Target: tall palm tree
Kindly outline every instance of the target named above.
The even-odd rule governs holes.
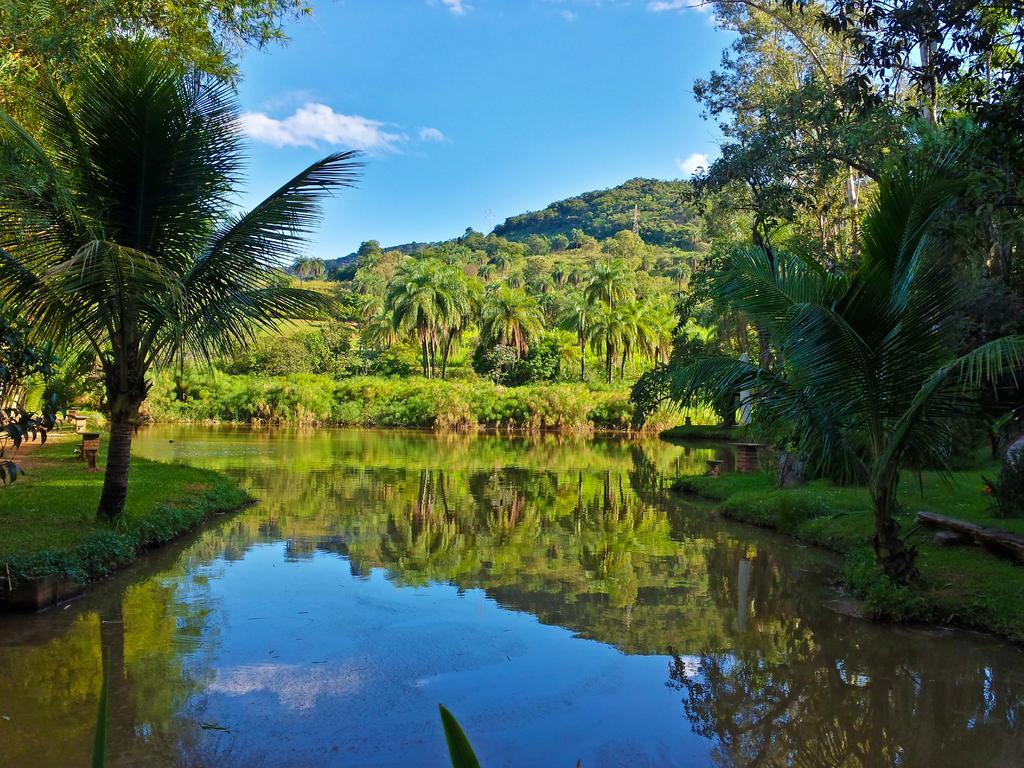
[[[605,353],[606,382],[612,384],[616,359],[624,361],[626,353],[631,349],[635,335],[636,327],[633,321],[633,309],[631,304],[622,304],[612,307],[602,301],[597,305],[591,329],[591,339],[595,352],[600,352],[602,345]]]
[[[605,342],[606,374],[607,382],[612,383],[614,357],[616,356],[616,343],[625,342],[622,325],[623,318],[616,314],[616,305],[634,299],[633,282],[633,274],[625,260],[621,258],[597,262],[592,267],[583,293],[592,305],[603,303],[606,307],[600,314],[603,319],[600,325],[603,330],[602,337]]]
[[[604,301],[610,308],[614,309],[617,303],[631,299],[633,295],[633,273],[626,261],[621,258],[596,262],[592,267],[584,291],[587,298],[593,303]]]
[[[435,288],[441,263],[430,260],[409,259],[404,263],[389,286],[385,301],[386,311],[395,330],[400,333],[414,333],[420,346],[423,376],[432,378],[431,350],[436,337],[437,322],[440,312]]]
[[[474,311],[475,301],[467,280],[461,269],[434,259],[408,259],[390,284],[385,301],[385,308],[396,331],[415,334],[421,350],[424,377],[445,376],[452,345],[461,335]]]
[[[494,343],[514,348],[521,359],[527,354],[530,342],[543,331],[543,316],[537,300],[520,289],[501,285],[489,291],[484,298],[481,310],[481,330],[484,337]]]
[[[575,332],[580,356],[580,381],[586,381],[586,345],[590,340],[595,311],[594,306],[581,291],[574,291],[567,298],[561,312],[561,326],[567,330]]]
[[[661,364],[667,361],[671,353],[672,344],[678,323],[678,318],[670,302],[665,296],[658,300],[648,300],[643,303],[643,344],[644,352],[652,358],[656,364]]]
[[[902,539],[894,516],[900,468],[908,461],[946,466],[953,419],[977,412],[977,392],[983,378],[1024,371],[1024,336],[1008,337],[985,344],[960,358],[953,355],[950,334],[954,326],[958,279],[944,253],[937,253],[929,234],[931,223],[947,209],[961,186],[955,178],[955,156],[930,164],[909,164],[892,169],[880,180],[877,199],[864,221],[860,267],[850,276],[831,274],[808,261],[778,253],[774,261],[760,249],[734,254],[732,272],[716,286],[717,295],[767,330],[778,345],[779,361],[773,370],[723,357],[702,358],[674,372],[675,393],[682,401],[749,390],[760,417],[791,425],[794,442],[822,471],[867,481],[874,521],[874,547],[879,564],[893,577],[902,581],[916,576],[914,551]]]
[[[335,188],[353,185],[358,165],[351,152],[332,155],[311,165],[246,214],[237,213],[235,195],[241,161],[237,103],[231,85],[200,73],[179,71],[155,44],[142,40],[116,43],[103,55],[85,63],[69,98],[48,82],[35,93],[39,129],[34,135],[0,112],[0,142],[7,156],[0,169],[0,301],[32,323],[36,333],[70,347],[89,347],[102,362],[111,432],[98,516],[113,519],[123,512],[127,490],[132,434],[149,387],[148,371],[182,353],[207,361],[288,319],[314,318],[330,305],[326,296],[290,287],[280,271],[318,219],[320,199]]]

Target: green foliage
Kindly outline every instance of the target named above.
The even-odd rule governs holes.
[[[592,238],[603,239],[632,228],[634,205],[638,208],[640,235],[644,241],[650,244],[694,250],[702,244],[703,222],[692,201],[691,188],[688,182],[645,179],[637,178],[610,189],[588,193],[553,203],[543,210],[511,217],[495,228],[494,235],[527,243],[534,236],[541,235],[547,238],[555,252],[564,250],[571,238],[577,248],[586,242],[573,236],[575,231]]]
[[[1018,450],[1011,455],[1006,457],[1001,464],[999,474],[995,480],[985,480],[995,502],[996,515],[1000,517],[1024,517],[1024,450]]]
[[[905,549],[894,520],[894,499],[901,466],[948,466],[950,429],[957,417],[978,415],[975,394],[982,380],[1021,370],[1024,359],[1024,337],[999,338],[956,358],[951,348],[957,280],[949,262],[929,238],[929,225],[946,209],[962,186],[954,173],[955,156],[947,156],[937,164],[905,164],[891,168],[880,181],[879,197],[865,219],[860,267],[850,275],[830,273],[808,260],[755,248],[733,254],[733,267],[716,285],[717,296],[751,318],[774,342],[785,365],[775,369],[722,356],[698,358],[673,372],[673,387],[683,401],[725,397],[748,390],[762,421],[785,425],[794,444],[824,475],[867,482],[876,518],[875,542],[882,565],[898,579],[913,575],[913,551]]]
[[[449,751],[452,768],[480,768],[478,760],[469,742],[457,720],[445,706],[439,705],[440,714]]]
[[[0,106],[8,110],[20,100],[24,108],[25,90],[41,86],[39,70],[46,70],[59,83],[73,82],[83,61],[104,51],[111,37],[144,29],[157,41],[162,55],[180,66],[193,66],[228,77],[237,74],[236,58],[244,46],[251,45],[258,48],[286,39],[283,28],[287,21],[310,13],[311,7],[301,0],[244,0],[238,2],[223,0],[187,0],[171,3],[161,0],[126,3],[119,0],[11,0],[0,4],[0,29],[4,29],[4,46],[0,53]]]
[[[582,433],[595,429],[628,430],[633,409],[626,390],[594,391],[582,384],[541,383],[510,387],[479,379],[446,381],[411,378],[350,377],[336,381],[328,377],[309,374],[275,377],[213,373],[194,374],[186,379],[187,399],[176,399],[174,378],[166,372],[156,375],[145,414],[154,421],[320,424],[356,426],[413,427],[446,430],[472,430],[480,428],[548,429]]]
[[[48,430],[55,426],[59,407],[64,402],[59,391],[49,386],[59,363],[48,345],[38,346],[29,342],[27,327],[22,323],[13,321],[0,314],[0,484],[5,486],[15,481],[24,471],[8,454],[11,447],[15,451],[26,441],[37,439],[45,443]],[[31,411],[26,405],[25,391],[34,377],[40,379],[48,386],[43,395],[40,412]]]
[[[69,443],[50,443],[33,454],[33,473],[8,490],[8,501],[0,511],[0,526],[6,532],[0,544],[0,571],[10,574],[13,585],[42,576],[55,575],[83,584],[102,578],[136,559],[144,549],[167,542],[195,527],[212,514],[238,508],[249,498],[235,483],[210,471],[140,459],[133,460],[134,487],[123,518],[114,529],[96,521],[90,510],[100,496],[102,477],[86,472],[81,459],[73,455]],[[101,462],[105,457],[106,439],[101,439]]]
[[[779,489],[769,474],[728,474],[719,477],[680,477],[673,488],[720,502],[719,510],[729,518],[777,530],[804,541],[845,555],[844,580],[872,617],[893,621],[922,621],[986,629],[1015,638],[1024,638],[1024,616],[1019,599],[1020,567],[979,547],[945,547],[932,541],[930,531],[918,529],[912,536],[922,576],[909,584],[895,580],[878,569],[871,543],[873,524],[870,502],[863,486],[838,486],[821,479],[795,489]],[[901,510],[925,509],[983,525],[1009,528],[1018,533],[1024,533],[1020,519],[999,519],[988,498],[982,493],[984,469],[952,473],[923,472],[916,482],[902,485],[897,495]],[[900,522],[906,524],[912,520],[912,512],[900,512]]]
[[[170,62],[158,42],[152,36],[110,41],[103,54],[86,57],[71,92],[65,96],[53,82],[33,94],[38,127],[32,132],[0,112],[5,162],[0,163],[0,301],[31,324],[35,333],[75,349],[91,348],[101,360],[112,431],[117,434],[97,514],[114,519],[123,512],[127,488],[131,436],[152,368],[189,359],[211,360],[280,327],[285,320],[320,318],[333,303],[325,295],[292,287],[278,269],[318,222],[319,202],[330,190],[354,185],[359,165],[352,152],[334,154],[310,165],[249,212],[239,216],[235,204],[241,159],[237,102],[230,84]]]

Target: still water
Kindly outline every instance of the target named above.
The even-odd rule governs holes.
[[[111,766],[445,766],[446,752],[436,706],[443,703],[456,713],[486,768],[497,766],[773,766],[1023,766],[1024,755],[1024,654],[1017,648],[972,634],[878,626],[835,611],[835,560],[781,538],[713,518],[707,509],[670,498],[664,487],[677,472],[700,473],[718,451],[710,447],[552,437],[523,439],[354,431],[286,431],[161,427],[140,434],[137,454],[216,468],[237,477],[260,501],[244,511],[215,520],[189,539],[158,552],[70,604],[32,616],[0,617],[0,766],[88,766],[105,650],[111,677]]]

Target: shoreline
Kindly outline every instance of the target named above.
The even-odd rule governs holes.
[[[1024,568],[978,547],[936,545],[931,538],[915,537],[923,579],[914,585],[897,585],[878,571],[863,523],[871,524],[865,498],[863,511],[849,506],[845,498],[837,505],[817,488],[780,490],[761,473],[717,477],[679,477],[671,484],[669,492],[713,503],[713,512],[733,521],[762,528],[841,556],[845,562],[839,575],[843,588],[859,603],[866,619],[898,625],[939,627],[980,632],[1024,647],[1024,611],[1019,609],[1017,595],[1024,586]],[[899,520],[904,531],[913,532],[913,514]],[[836,489],[845,496],[862,489]]]
[[[234,513],[249,505],[254,499],[235,482],[219,472],[133,456],[128,506],[122,519],[112,527],[95,521],[94,512],[103,472],[87,473],[79,458],[69,453],[77,435],[65,431],[17,456],[27,458],[28,472],[9,487],[0,489],[0,524],[9,538],[0,554],[0,612],[38,610],[71,597],[144,557],[147,552],[181,538],[216,516]]]

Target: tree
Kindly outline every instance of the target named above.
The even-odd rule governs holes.
[[[302,280],[322,279],[326,273],[325,265],[322,259],[305,257],[296,260],[291,268],[297,276]]]
[[[237,73],[235,58],[244,46],[261,48],[285,38],[283,27],[287,21],[311,13],[311,7],[302,0],[189,0],[171,3],[164,0],[141,0],[129,3],[121,0],[61,0],[45,3],[34,0],[10,0],[0,5],[0,105],[9,112],[29,89],[45,84],[39,73],[44,70],[57,83],[67,83],[75,79],[80,64],[105,51],[112,39],[128,31],[143,30],[158,44],[164,56],[184,67],[194,66],[221,76],[234,77]]]
[[[528,353],[531,341],[543,331],[543,317],[537,300],[520,289],[500,285],[487,292],[482,303],[480,325],[483,338],[490,342],[507,346],[513,348],[521,359]]]
[[[11,320],[0,313],[0,483],[5,485],[16,480],[22,471],[19,465],[7,456],[8,445],[16,451],[24,441],[37,439],[46,442],[47,431],[56,425],[58,402],[56,394],[47,387],[40,412],[28,410],[24,401],[25,388],[29,377],[38,376],[49,382],[59,363],[48,345],[36,346],[29,341],[28,330],[23,323]]]
[[[616,313],[616,304],[633,298],[632,271],[623,259],[613,259],[596,263],[591,270],[589,279],[584,289],[584,294],[589,302],[593,305],[604,302],[605,307],[599,311],[594,331],[605,342],[606,378],[608,383],[612,382],[613,367],[616,345],[624,341],[625,325],[621,313]]]
[[[704,357],[674,372],[675,392],[685,402],[701,391],[723,395],[749,389],[760,419],[790,425],[793,442],[821,472],[867,482],[874,518],[874,546],[879,563],[894,579],[907,580],[916,576],[914,552],[898,534],[896,491],[901,467],[908,463],[946,467],[953,418],[978,412],[976,392],[983,377],[1024,370],[1024,335],[990,341],[957,358],[950,340],[956,332],[957,276],[946,258],[935,250],[930,228],[964,186],[953,174],[955,156],[938,164],[904,163],[887,172],[880,180],[878,198],[865,219],[862,262],[851,276],[826,272],[809,260],[782,255],[774,261],[760,248],[734,254],[734,267],[715,288],[722,298],[766,327],[778,344],[781,365],[774,371],[726,357]]]
[[[600,352],[602,345],[605,356],[606,382],[610,384],[613,380],[615,362],[620,359],[624,362],[635,337],[636,328],[632,321],[632,303],[613,306],[600,301],[595,308],[595,314],[591,332],[591,338],[595,351]]]
[[[446,264],[435,258],[413,259],[407,260],[389,286],[385,302],[385,311],[390,318],[393,328],[399,333],[414,334],[420,347],[423,375],[429,379],[437,375],[445,378],[448,359],[453,344],[460,337],[476,304],[464,275],[456,266]]]
[[[595,313],[593,304],[581,291],[574,291],[568,297],[562,309],[562,328],[575,332],[580,356],[580,382],[586,381],[586,346],[591,337],[591,331]]]
[[[358,165],[352,151],[331,155],[309,166],[245,215],[236,213],[234,197],[241,157],[237,130],[238,110],[232,88],[225,81],[168,63],[160,45],[150,39],[112,43],[108,54],[85,61],[71,98],[64,97],[52,82],[35,97],[41,127],[34,135],[0,112],[8,155],[0,170],[0,301],[31,323],[35,333],[70,348],[89,347],[101,361],[111,433],[98,517],[114,520],[123,512],[127,489],[132,437],[149,385],[149,370],[182,355],[208,361],[239,344],[251,342],[259,331],[277,329],[283,320],[317,317],[331,305],[327,296],[290,287],[278,270],[317,221],[319,200],[332,189],[354,184]]]

